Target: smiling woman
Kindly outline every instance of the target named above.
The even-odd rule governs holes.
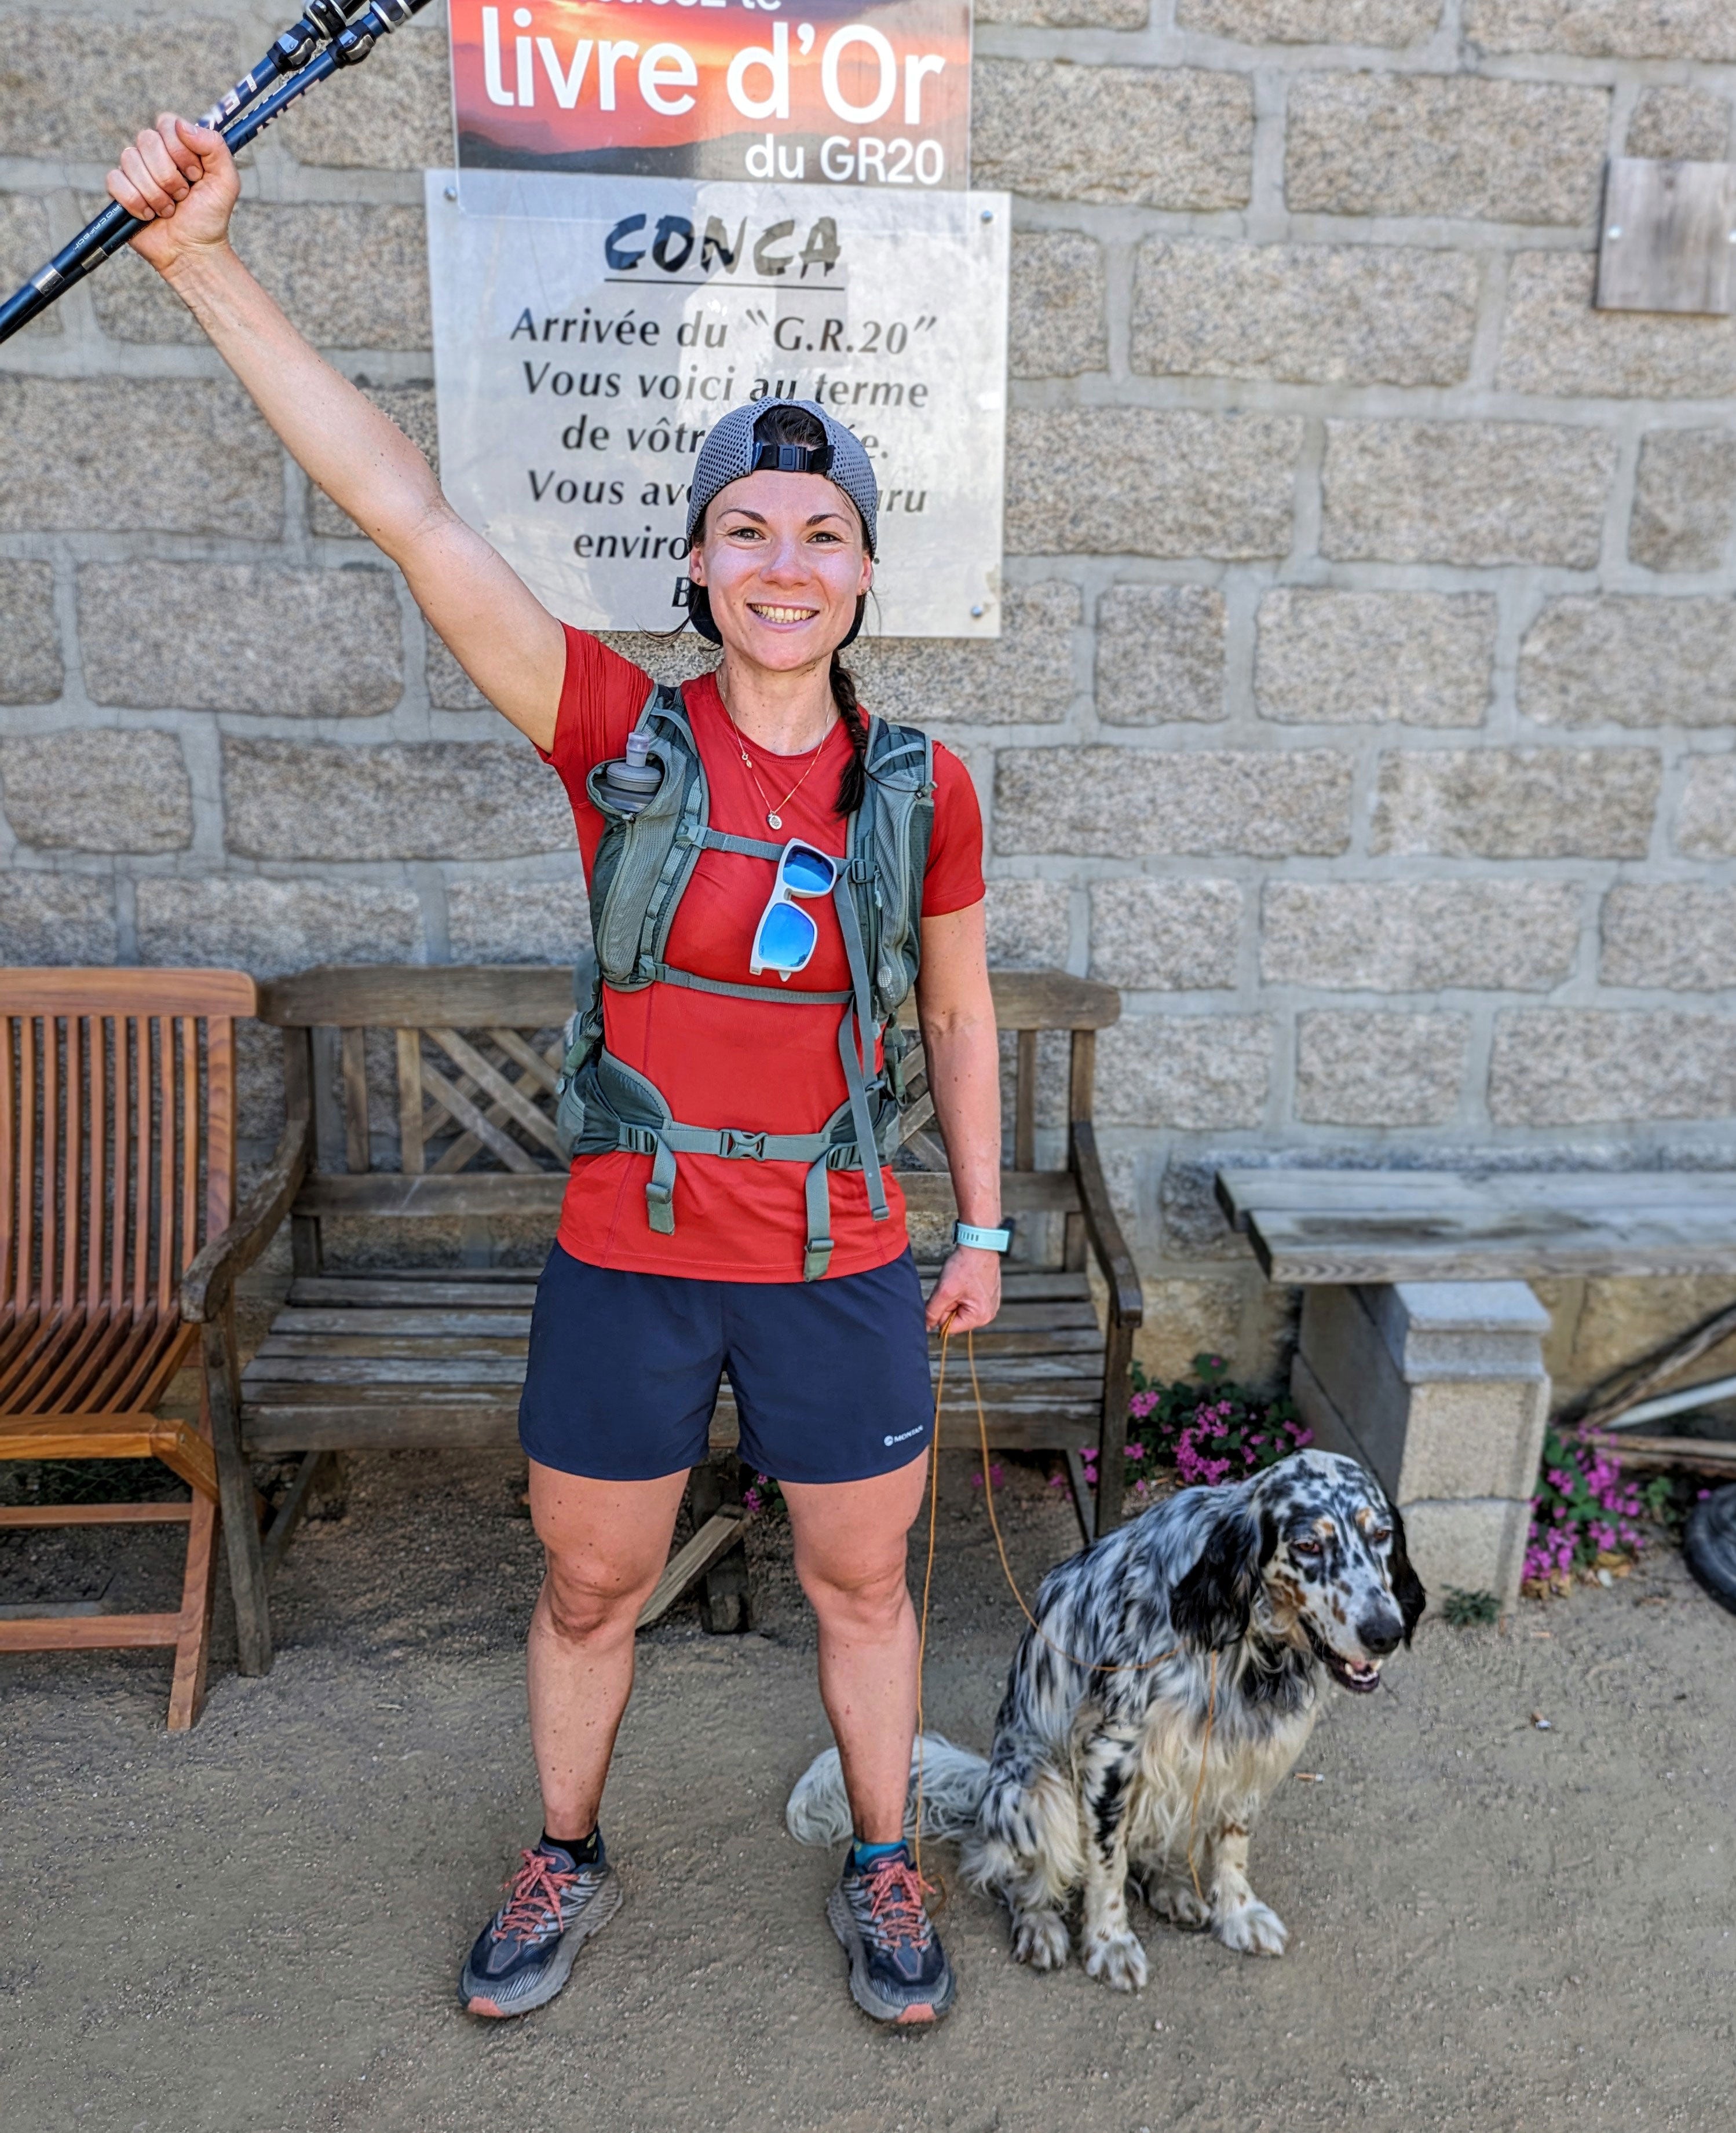
[[[906,1534],[922,1499],[931,1421],[924,1308],[890,1157],[902,1092],[899,1004],[912,989],[963,1230],[927,1306],[927,1325],[986,1326],[1000,1304],[1000,1117],[996,1028],[986,966],[980,814],[963,766],[919,732],[870,715],[837,655],[859,629],[873,575],[879,498],[872,464],[855,435],[816,404],[779,402],[722,414],[695,463],[688,527],[692,624],[723,651],[719,667],[678,693],[551,614],[444,498],[424,459],[391,421],[303,340],[229,247],[237,176],[220,137],[168,115],[125,150],[109,190],[145,225],[134,245],[180,294],[300,465],[399,567],[426,616],[478,686],[564,780],[591,888],[598,977],[567,1064],[580,1118],[558,1236],[538,1290],[519,1426],[547,1571],[529,1634],[530,1719],[545,1824],[463,1967],[461,1998],[478,2015],[522,2015],[560,1991],[580,1948],[622,1900],[596,1825],[605,1776],[632,1683],[634,1622],[664,1565],[689,1467],[706,1456],[708,1422],[725,1369],[735,1389],[744,1456],[784,1485],[800,1577],[819,1618],[821,1689],[837,1737],[857,1837],[828,1907],[859,2006],[885,2022],[932,2023],[950,2006],[954,1984],[901,1834],[916,1694],[917,1631],[905,1581]]]

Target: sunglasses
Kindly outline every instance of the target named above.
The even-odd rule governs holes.
[[[813,917],[792,899],[829,896],[838,879],[838,864],[831,856],[799,840],[791,840],[779,858],[773,892],[756,927],[750,956],[750,974],[757,975],[770,969],[784,982],[808,965],[817,945],[817,927]]]

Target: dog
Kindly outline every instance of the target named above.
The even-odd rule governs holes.
[[[1281,1955],[1288,1928],[1255,1895],[1247,1876],[1249,1837],[1263,1803],[1294,1765],[1315,1725],[1324,1675],[1355,1695],[1376,1690],[1383,1660],[1412,1638],[1427,1597],[1409,1558],[1402,1519],[1370,1474],[1349,1457],[1307,1450],[1237,1484],[1182,1490],[1049,1572],[1014,1659],[987,1760],[928,1735],[913,1755],[913,1802],[919,1756],[923,1834],[963,1840],[962,1875],[1009,1905],[1014,1957],[1042,1972],[1063,1967],[1070,1952],[1068,1912],[1079,1898],[1081,1948],[1088,1975],[1121,1991],[1144,1986],[1148,1963],[1126,1910],[1130,1870],[1157,1914],[1250,1955]],[[835,1845],[851,1836],[850,1813],[836,1749],[817,1758],[791,1794],[785,1822],[798,1841]]]

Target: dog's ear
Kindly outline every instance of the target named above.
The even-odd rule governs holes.
[[[1388,1503],[1392,1536],[1390,1553],[1391,1590],[1403,1623],[1405,1644],[1408,1647],[1427,1603],[1427,1593],[1409,1558],[1405,1524],[1396,1506]]]
[[[1242,1508],[1227,1509],[1212,1522],[1200,1557],[1173,1587],[1169,1610],[1172,1625],[1184,1642],[1202,1650],[1220,1649],[1234,1644],[1247,1634],[1263,1564],[1272,1551],[1263,1541],[1261,1523]]]

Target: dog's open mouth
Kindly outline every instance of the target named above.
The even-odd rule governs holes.
[[[1304,1625],[1315,1653],[1333,1679],[1349,1692],[1360,1694],[1372,1692],[1379,1685],[1381,1678],[1378,1664],[1368,1661],[1348,1659],[1326,1645],[1305,1620]]]

